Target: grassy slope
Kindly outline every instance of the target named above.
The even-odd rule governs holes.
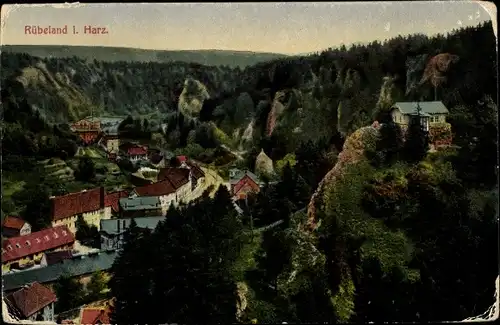
[[[283,54],[238,51],[210,50],[155,50],[117,47],[87,46],[40,45],[3,45],[1,50],[9,52],[26,53],[31,55],[45,58],[50,57],[58,58],[75,56],[91,60],[112,61],[141,61],[164,62],[180,61],[197,63],[207,65],[226,65],[234,67],[238,66],[243,67],[261,62],[267,61],[287,56]]]

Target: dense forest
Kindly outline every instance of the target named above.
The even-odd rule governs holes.
[[[2,54],[2,66],[9,67],[3,76],[4,136],[3,150],[13,157],[51,156],[50,147],[70,155],[78,140],[70,138],[63,126],[50,124],[80,117],[97,108],[102,114],[141,115],[158,109],[165,145],[197,157],[224,147],[243,155],[238,165],[253,170],[261,150],[274,162],[273,180],[243,203],[243,217],[235,213],[229,193],[221,187],[212,199],[208,194],[188,205],[170,209],[165,220],[152,233],[130,226],[123,249],[114,265],[110,289],[116,300],[112,316],[112,323],[278,323],[337,323],[375,321],[428,321],[461,320],[484,312],[492,303],[498,274],[497,71],[496,42],[491,22],[432,37],[421,35],[402,36],[383,42],[329,49],[310,56],[278,59],[244,68],[210,67],[190,63],[90,62],[75,57],[64,59],[43,59],[24,54]],[[450,111],[447,118],[453,134],[453,146],[429,153],[429,140],[418,122],[410,124],[405,142],[400,128],[389,120],[388,110],[395,101],[428,101],[441,100]],[[438,85],[425,82],[430,63],[441,53],[453,58],[441,73]],[[273,228],[256,231],[277,221],[283,221]],[[127,119],[128,125],[135,125],[133,116]],[[47,142],[52,129],[58,132]]]

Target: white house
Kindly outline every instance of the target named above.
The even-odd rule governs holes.
[[[124,218],[122,219],[118,219],[102,220],[100,229],[101,241],[101,250],[110,250],[121,249],[123,242],[123,236],[126,230],[130,225],[132,218]],[[163,216],[154,216],[150,217],[133,218],[135,221],[138,227],[142,229],[146,229],[154,230],[159,222],[166,218]]]
[[[392,106],[391,113],[392,121],[402,126],[406,126],[409,125],[411,118],[417,115],[418,111],[420,107],[420,116],[422,125],[427,132],[429,128],[436,124],[442,123],[446,123],[446,117],[449,112],[445,105],[440,101],[432,101],[428,102],[397,102]]]

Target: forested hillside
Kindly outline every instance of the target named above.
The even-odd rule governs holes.
[[[133,62],[155,62],[159,63],[178,62],[190,62],[212,66],[223,65],[241,68],[261,62],[270,60],[286,56],[287,55],[274,53],[252,52],[221,50],[155,50],[117,47],[81,46],[45,45],[3,45],[3,50],[7,52],[16,53],[24,53],[43,58],[58,58],[71,57],[75,56],[79,58],[91,61],[96,60],[110,62],[120,61]]]
[[[159,115],[146,123],[129,116],[121,126],[121,131],[145,137],[151,139],[150,125],[162,124],[159,146],[201,161],[221,174],[236,166],[257,172],[264,183],[259,193],[246,197],[241,214],[235,212],[231,195],[223,186],[211,197],[208,192],[193,203],[169,209],[165,220],[152,233],[133,226],[127,231],[124,248],[115,262],[110,289],[116,301],[112,315],[112,323],[281,323],[337,323],[376,321],[403,322],[459,321],[484,312],[492,304],[498,270],[498,130],[496,42],[491,22],[433,37],[415,35],[346,48],[331,48],[315,55],[274,60],[239,69],[206,66],[190,63],[138,63],[87,61],[78,58],[44,59],[24,54],[2,54],[3,73],[4,139],[2,148],[11,171],[19,167],[33,168],[26,156],[34,161],[60,154],[62,159],[73,154],[78,143],[63,126],[47,123],[74,120],[93,111],[102,114],[141,115],[157,111]],[[454,143],[430,150],[429,139],[419,120],[412,121],[405,132],[387,114],[395,101],[428,101],[441,100],[449,110],[448,119]]]

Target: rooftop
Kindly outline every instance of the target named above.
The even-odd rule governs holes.
[[[73,243],[76,240],[73,234],[66,225],[46,229],[23,236],[15,237],[4,240],[2,244],[2,261],[3,263],[19,259],[28,256]]]
[[[53,220],[59,220],[79,214],[99,210],[101,207],[101,203],[103,207],[105,202],[101,202],[101,194],[104,201],[104,188],[101,187],[83,191],[55,197],[52,198],[52,216]]]
[[[132,220],[131,218],[123,218],[121,219],[115,219],[101,220],[100,225],[101,232],[111,235],[116,235],[122,233],[129,227]],[[139,228],[146,228],[154,230],[159,222],[165,219],[165,216],[156,216],[152,217],[143,217],[134,219],[136,223]]]
[[[119,203],[121,208],[126,211],[134,211],[152,209],[158,209],[161,204],[158,196],[141,196],[139,197],[128,197],[119,199]]]
[[[396,102],[393,106],[393,108],[398,108],[403,114],[412,115],[417,114],[417,106],[420,106],[421,110],[421,114],[425,116],[428,114],[448,114],[449,112],[445,105],[440,101],[431,101],[427,102]]]
[[[138,196],[162,196],[167,195],[173,193],[175,193],[176,189],[172,183],[168,179],[164,179],[166,180],[156,182],[156,183],[146,185],[134,188],[135,194],[136,192]]]
[[[110,269],[117,255],[116,251],[102,251],[98,253],[92,253],[85,255],[74,256],[70,259],[63,260],[59,263],[40,268],[9,274],[3,274],[4,291],[8,291],[20,288],[27,284],[34,282],[45,283],[56,281],[61,275],[68,275],[74,277],[92,273],[98,270],[106,271]]]
[[[189,182],[189,176],[190,172],[189,169],[183,168],[179,168],[169,167],[167,168],[161,168],[158,173],[157,180],[160,181],[168,180],[172,184],[175,189],[177,189]]]
[[[101,324],[110,324],[110,310],[107,308],[85,308],[81,310],[80,324],[90,325]]]
[[[231,169],[230,171],[230,175],[232,174],[232,176],[230,176],[230,181],[231,184],[235,184],[239,182],[244,176],[247,176],[253,180],[256,184],[260,184],[261,182],[258,176],[248,170],[244,171],[237,169]]]
[[[27,318],[39,311],[51,303],[56,301],[56,296],[51,289],[37,282],[35,282],[7,296],[7,303],[10,310],[14,315],[19,315],[23,318]]]
[[[2,227],[7,228],[19,230],[21,230],[21,229],[24,225],[26,223],[22,218],[14,216],[8,216],[4,219]]]

